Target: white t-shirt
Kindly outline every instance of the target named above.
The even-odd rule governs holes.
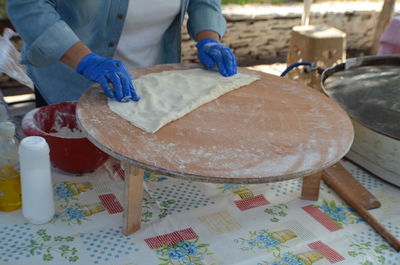
[[[161,49],[161,40],[163,35],[180,11],[181,5],[181,0],[130,0],[127,15],[119,43],[118,44],[114,58],[123,61],[127,68],[143,67],[160,63],[158,60]]]

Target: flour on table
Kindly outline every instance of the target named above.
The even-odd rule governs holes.
[[[144,75],[134,80],[134,86],[141,99],[136,102],[121,103],[113,99],[108,99],[108,105],[111,110],[138,127],[149,133],[154,133],[168,123],[180,118],[198,107],[215,99],[228,92],[251,83],[259,78],[258,76],[239,73],[231,77],[223,77],[217,72],[200,69],[191,69],[189,70],[180,70],[166,71]]]

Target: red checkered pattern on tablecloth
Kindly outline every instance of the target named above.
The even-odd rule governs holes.
[[[261,195],[254,196],[249,198],[234,201],[235,205],[242,211],[254,208],[265,205],[270,204],[270,202],[265,199],[264,195],[261,194]]]
[[[145,239],[145,241],[150,248],[153,249],[157,249],[162,247],[165,245],[171,246],[181,241],[186,240],[191,240],[197,238],[198,236],[193,230],[192,228],[188,228],[186,229],[180,230],[167,234],[154,237]]]
[[[99,197],[103,204],[107,210],[109,214],[113,214],[122,212],[123,211],[123,207],[122,206],[114,194],[102,194],[104,195],[99,195]]]
[[[318,222],[321,224],[331,232],[333,232],[342,229],[342,227],[338,226],[332,219],[318,208],[317,208],[312,205],[308,205],[301,208],[310,215]]]
[[[316,251],[326,258],[331,264],[339,262],[344,260],[344,257],[342,256],[337,252],[336,251],[320,241],[316,241],[307,245],[312,249]]]
[[[121,179],[122,180],[124,181],[125,179],[125,175],[124,171],[121,167],[120,164],[114,164],[112,167],[114,171],[115,174],[116,172]]]

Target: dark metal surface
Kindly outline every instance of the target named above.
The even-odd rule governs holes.
[[[324,92],[338,103],[349,115],[353,119],[367,127],[380,133],[400,140],[400,56],[370,56],[350,59],[343,63],[328,69],[322,74],[322,84]]]

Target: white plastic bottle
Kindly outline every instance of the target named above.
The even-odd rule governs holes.
[[[43,137],[35,136],[31,136],[23,139],[20,144],[19,149],[20,169],[22,193],[22,212],[25,218],[32,224],[42,224],[46,223],[52,219],[55,211],[52,184],[49,151],[49,146]]]

